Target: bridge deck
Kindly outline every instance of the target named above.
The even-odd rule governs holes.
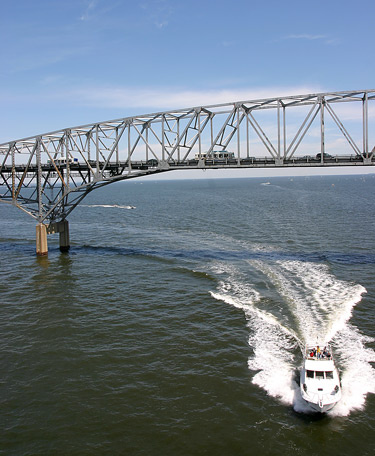
[[[120,174],[130,169],[137,170],[147,170],[160,169],[164,170],[191,169],[211,169],[234,168],[255,168],[278,167],[321,167],[344,166],[352,166],[375,165],[375,157],[365,158],[360,155],[354,155],[348,156],[342,155],[322,159],[311,156],[299,157],[294,157],[290,159],[274,159],[271,157],[254,157],[235,159],[211,159],[201,160],[193,159],[181,161],[170,160],[165,162],[156,160],[146,161],[130,161],[108,162],[105,167],[106,171],[113,175],[114,171]],[[1,169],[1,174],[8,174],[14,172],[23,173],[26,169],[28,173],[34,173],[38,171],[38,165],[17,164],[15,165],[4,165]],[[97,168],[98,165],[100,169],[106,164],[102,160],[98,162],[91,160],[87,162],[70,163],[68,166],[71,172],[76,171],[87,171]],[[41,165],[42,172],[52,172],[56,171],[55,165],[46,163]],[[56,167],[60,170],[67,170],[67,164],[58,164]]]

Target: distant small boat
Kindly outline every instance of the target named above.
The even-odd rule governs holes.
[[[300,374],[300,386],[301,396],[311,409],[320,413],[324,413],[332,409],[339,401],[342,395],[338,370],[335,366],[331,348],[328,344],[318,345],[313,345],[309,344],[305,346],[304,361]]]
[[[266,183],[261,183],[261,185],[271,185],[271,183],[269,182],[264,182]]]

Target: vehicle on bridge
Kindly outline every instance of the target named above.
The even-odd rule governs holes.
[[[65,157],[61,157],[63,158],[57,158],[53,160],[48,160],[47,164],[52,164],[54,161],[58,166],[61,165],[66,165],[67,163],[72,164],[77,163],[78,165],[78,158],[74,158],[70,157],[68,159]]]
[[[196,153],[195,155],[195,159],[198,160],[220,160],[235,159],[235,156],[233,152],[229,152],[225,150],[220,150],[222,151],[214,151],[210,152]]]
[[[335,158],[331,155],[327,153],[323,153],[323,159],[332,159]],[[316,156],[316,159],[319,160],[322,158],[322,154],[320,153],[319,152]]]
[[[157,167],[159,165],[159,161],[156,159],[152,158],[152,159],[147,160],[146,164],[151,167]],[[147,170],[147,167],[146,168]]]

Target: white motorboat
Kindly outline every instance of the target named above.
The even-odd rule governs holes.
[[[305,346],[304,361],[300,374],[300,389],[302,397],[310,407],[315,411],[323,413],[332,409],[341,398],[341,390],[339,374],[335,366],[331,348],[328,344],[322,345],[313,345],[309,344]]]

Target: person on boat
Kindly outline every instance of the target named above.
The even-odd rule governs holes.
[[[327,348],[325,346],[323,353],[323,357],[327,358],[328,359],[332,358],[331,357],[331,355]]]
[[[322,354],[321,353],[320,347],[318,345],[317,348],[316,352],[317,354],[317,358],[321,358]]]

